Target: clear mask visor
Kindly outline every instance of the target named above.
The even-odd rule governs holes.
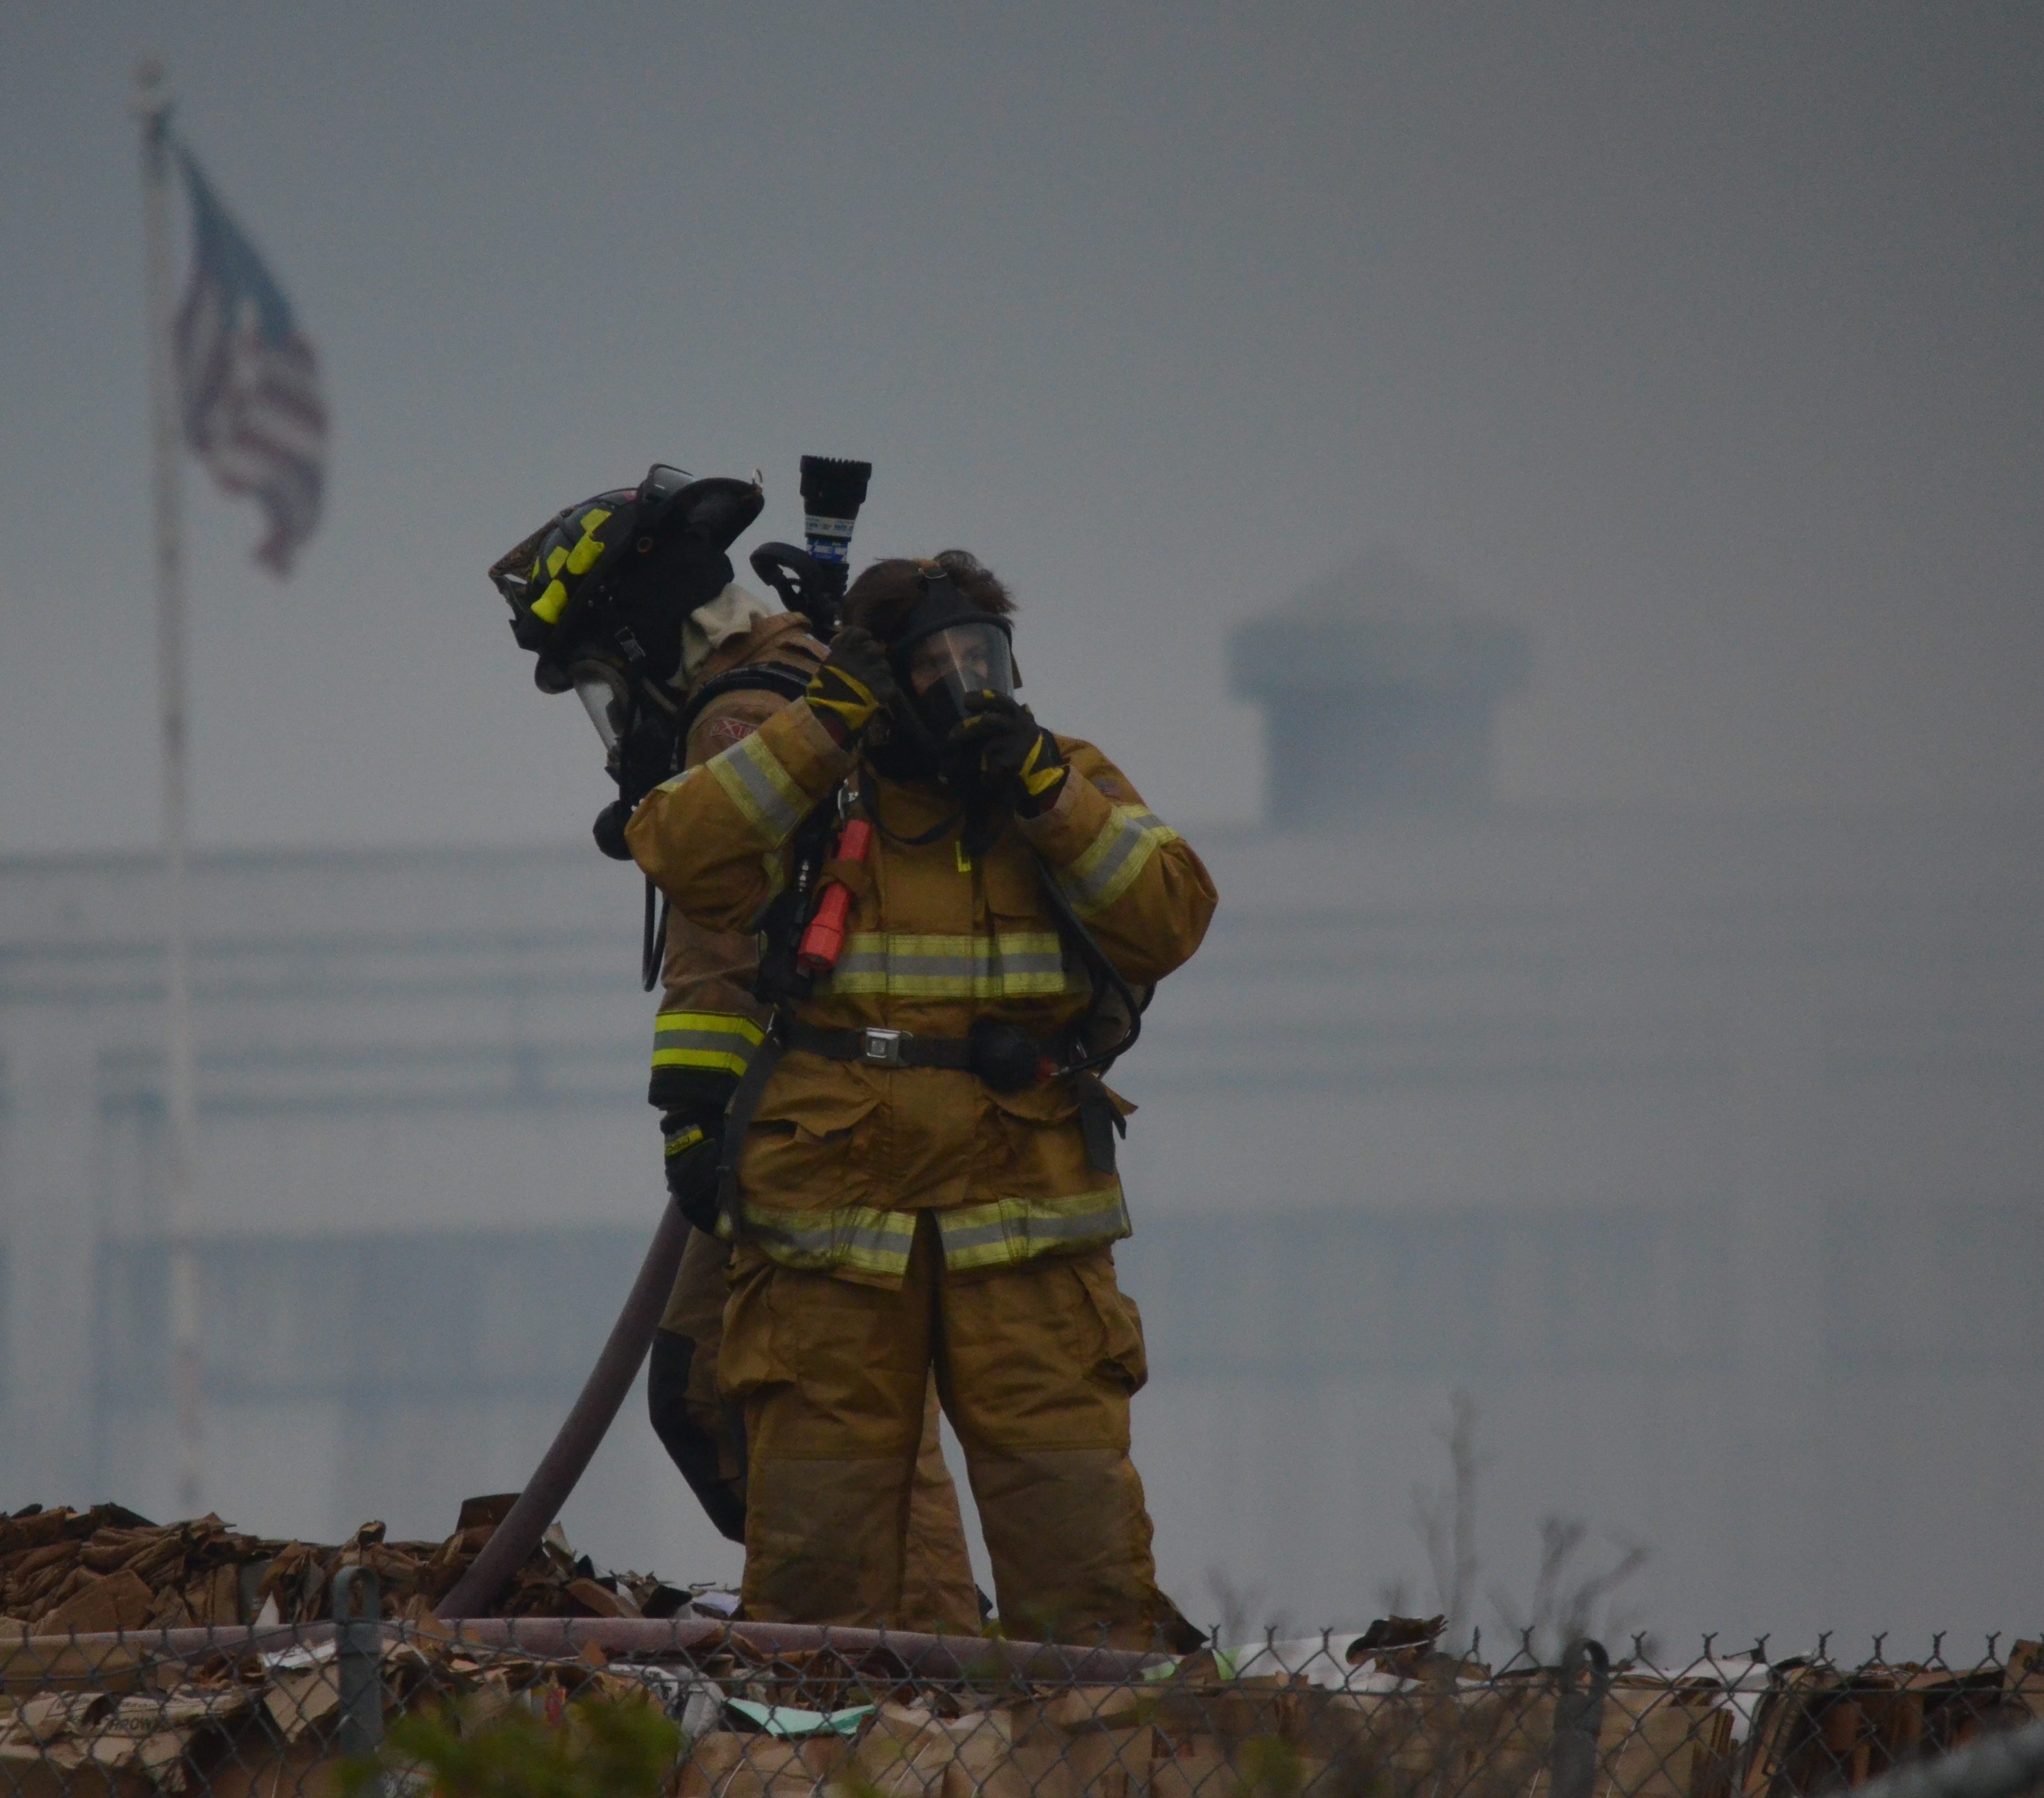
[[[628,717],[628,699],[621,678],[613,670],[598,663],[586,663],[577,665],[570,671],[574,690],[603,743],[607,754],[616,753]]]
[[[989,622],[962,622],[920,639],[911,646],[906,655],[905,679],[920,711],[934,724],[953,724],[967,716],[965,700],[970,695],[989,692],[1011,698],[1015,690],[1012,661],[1007,632]]]

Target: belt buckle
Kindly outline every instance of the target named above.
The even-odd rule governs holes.
[[[905,1032],[897,1029],[867,1028],[861,1031],[861,1058],[863,1062],[897,1067],[901,1063],[901,1045]]]

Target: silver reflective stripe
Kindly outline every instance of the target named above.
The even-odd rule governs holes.
[[[1132,1233],[1120,1186],[1057,1199],[1009,1199],[936,1214],[947,1266],[955,1270],[1022,1262],[1047,1252],[1112,1243]]]
[[[1089,914],[1105,909],[1124,893],[1162,843],[1178,839],[1178,833],[1148,812],[1117,806],[1098,836],[1074,863],[1057,874],[1078,911]]]
[[[1086,989],[1080,973],[1067,967],[1062,944],[1055,932],[1025,932],[999,936],[864,933],[852,934],[825,989],[836,993],[885,994],[904,997],[1005,997],[1082,992]]]
[[[705,764],[733,803],[770,844],[783,843],[794,831],[808,809],[808,798],[757,732],[723,751]]]
[[[754,1242],[770,1260],[799,1270],[824,1270],[845,1266],[897,1279],[906,1273],[914,1235],[916,1215],[861,1206],[850,1206],[824,1212],[792,1212],[745,1205],[743,1219]]]

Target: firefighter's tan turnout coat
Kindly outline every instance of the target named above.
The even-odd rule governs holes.
[[[955,829],[921,847],[905,846],[956,810],[948,794],[862,777],[861,805],[884,825],[863,869],[825,869],[858,885],[844,954],[798,1014],[815,1026],[888,1028],[956,1039],[989,1013],[1049,1039],[1085,1009],[1092,988],[1082,961],[1062,942],[1031,848],[1040,855],[1099,944],[1132,986],[1156,982],[1187,959],[1200,943],[1216,901],[1209,877],[1187,843],[1147,809],[1125,776],[1088,743],[1059,739],[1074,774],[1044,816],[1012,822],[976,863],[968,863]],[[916,1213],[933,1212],[947,1268],[956,1273],[1108,1243],[1129,1233],[1120,1179],[1090,1166],[1069,1081],[997,1093],[965,1070],[894,1068],[790,1054],[766,1088],[745,1147],[741,1175],[746,1237],[779,1265],[893,1287],[905,1275]],[[691,920],[710,932],[747,930],[787,877],[788,843],[805,815],[853,770],[853,759],[800,702],[647,798],[627,834],[638,861]]]
[[[751,934],[706,932],[676,910],[668,918],[652,1058],[652,1102],[686,1112],[692,1097],[741,1074],[763,1036],[767,1010],[751,994],[757,947]],[[932,1382],[912,1485],[897,1617],[905,1628],[969,1634],[979,1627],[976,1595],[956,1492],[943,1459]],[[729,1247],[698,1231],[692,1234],[659,1327],[694,1343],[685,1401],[697,1431],[716,1448],[718,1477],[741,1503],[747,1485],[743,1423],[717,1390]],[[826,653],[796,615],[780,612],[757,618],[746,633],[718,645],[692,684],[691,693],[733,670],[770,665],[806,681]],[[691,724],[683,766],[696,766],[743,738],[790,702],[784,693],[743,686],[713,697]]]
[[[865,1625],[896,1623],[911,1485],[931,1372],[965,1453],[1008,1628],[1145,1646],[1178,1619],[1155,1585],[1149,1519],[1128,1450],[1128,1400],[1146,1377],[1139,1316],[1116,1283],[1110,1245],[1130,1229],[1119,1178],[1092,1165],[1069,1081],[1001,1094],[964,1070],[875,1065],[790,1051],[765,1087],[740,1162],[740,1224],[720,1370],[724,1392],[745,1405],[750,1458],[745,1604],[751,1617]],[[982,854],[966,855],[949,795],[858,771],[858,805],[877,829],[864,866],[825,866],[855,892],[843,957],[796,1012],[808,1025],[959,1039],[991,1015],[1049,1041],[1087,1008],[1085,965],[1061,937],[1036,857],[1132,986],[1160,980],[1197,947],[1216,900],[1199,859],[1090,743],[1058,739],[1073,772],[1043,816],[1010,820]],[[799,701],[647,797],[627,832],[635,857],[692,922],[709,932],[746,932],[790,877],[793,836],[811,811],[854,772],[855,759]]]

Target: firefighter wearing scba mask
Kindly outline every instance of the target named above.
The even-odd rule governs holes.
[[[718,1136],[732,1089],[763,1035],[767,1008],[752,994],[757,951],[752,935],[705,930],[676,910],[667,917],[649,1095],[660,1111],[670,1185],[689,1206],[707,1170],[688,1159],[692,1147]],[[740,1408],[720,1395],[718,1376],[729,1245],[701,1227],[692,1232],[651,1350],[647,1389],[650,1416],[656,1433],[720,1533],[741,1543],[746,1537],[747,1474],[744,1431]],[[690,617],[681,669],[687,693],[684,767],[695,767],[739,742],[789,705],[813,678],[826,653],[797,614],[780,610],[735,582]],[[932,1385],[909,1500],[909,1522],[896,1616],[900,1627],[946,1633],[976,1633],[981,1620],[955,1485],[944,1462]]]
[[[560,512],[492,566],[490,577],[510,605],[517,642],[537,655],[542,690],[578,693],[604,740],[623,796],[597,820],[597,839],[609,854],[626,855],[620,834],[632,801],[676,767],[701,763],[801,696],[827,653],[801,612],[780,609],[736,582],[727,549],[764,504],[757,482],[692,476],[657,463],[637,487],[612,490]],[[663,987],[648,1097],[662,1111],[669,1185],[681,1210],[696,1222],[651,1351],[647,1390],[652,1426],[713,1523],[728,1538],[745,1539],[746,1468],[742,1419],[717,1389],[728,1246],[713,1235],[715,1175],[687,1151],[721,1131],[723,1113],[767,1019],[754,996],[755,942],[752,935],[705,932],[676,912],[668,917],[660,960]],[[954,1485],[943,1462],[933,1387],[911,1493],[909,1541],[893,1608],[904,1627],[948,1632],[976,1631],[981,1619]],[[863,498],[864,467],[805,459],[805,498],[815,461],[824,474],[852,468]]]
[[[1095,747],[1043,731],[1015,697],[1009,594],[973,557],[954,550],[929,563],[881,562],[851,586],[841,629],[801,701],[646,797],[625,833],[634,857],[695,925],[718,932],[765,927],[774,1016],[730,1107],[720,1159],[724,1233],[735,1242],[719,1374],[725,1395],[743,1404],[750,1459],[744,1604],[751,1618],[863,1626],[896,1623],[909,1500],[931,1373],[963,1449],[1006,1625],[1071,1641],[1186,1646],[1190,1632],[1155,1585],[1149,1517],[1129,1452],[1129,1401],[1146,1377],[1140,1318],[1116,1285],[1111,1245],[1130,1231],[1113,1151],[1126,1109],[1096,1074],[1132,1035],[1146,990],[1197,949],[1216,901],[1202,863]],[[816,972],[790,952],[818,900],[840,889],[850,896],[841,947]]]

